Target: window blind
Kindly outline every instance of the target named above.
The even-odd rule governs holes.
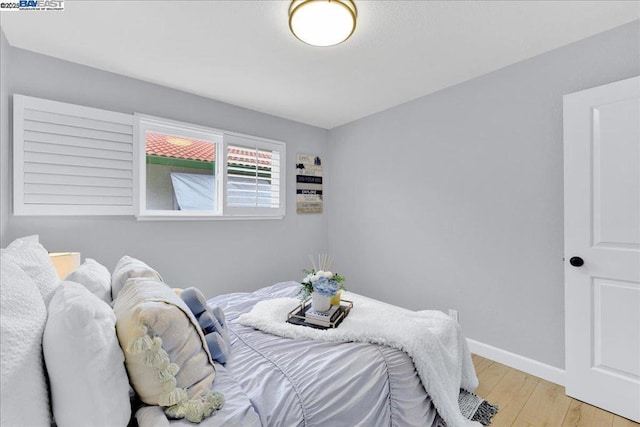
[[[14,214],[19,215],[129,215],[134,213],[133,184],[133,119],[131,115],[14,94]]]
[[[225,205],[230,213],[241,214],[284,215],[284,182],[284,144],[280,143],[235,136],[225,134],[226,168]]]

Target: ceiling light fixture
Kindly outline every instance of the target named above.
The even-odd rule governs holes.
[[[311,45],[324,47],[331,46],[344,42],[352,35],[356,26],[357,10],[353,0],[292,0],[289,9],[289,27],[294,36],[303,42]]]

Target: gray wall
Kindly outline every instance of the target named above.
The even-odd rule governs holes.
[[[9,128],[9,104],[8,71],[9,55],[11,49],[4,34],[0,28],[0,191],[0,241],[4,241],[4,236],[6,232],[7,219],[10,211],[10,191],[7,189],[10,184],[8,180],[8,172],[10,168],[10,164],[6,149],[4,148],[8,143],[10,137]]]
[[[127,113],[138,112],[287,142],[287,215],[284,220],[208,221],[137,221],[132,217],[20,217],[2,215],[2,246],[6,245],[15,237],[38,233],[44,245],[51,251],[79,250],[84,257],[93,257],[111,269],[123,254],[141,258],[160,271],[170,285],[179,287],[198,286],[209,296],[221,293],[256,289],[279,281],[299,279],[308,262],[307,254],[326,252],[327,215],[298,215],[295,211],[295,153],[326,154],[327,130],[290,121],[163,87],[15,48],[10,48],[8,88],[9,92]],[[10,188],[10,172],[3,162],[2,173],[2,201],[6,202]],[[10,152],[10,140],[5,131],[6,115],[2,112],[3,128],[1,150],[3,161]]]
[[[468,337],[557,367],[564,367],[563,199],[563,150],[562,95],[640,74],[640,28],[638,21],[329,131],[329,155],[327,163],[327,201],[329,217],[329,252],[346,267],[341,270],[352,290],[413,309],[459,309],[462,326]]]

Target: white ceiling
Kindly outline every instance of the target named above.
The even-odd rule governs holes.
[[[329,129],[391,107],[640,18],[640,1],[393,1],[355,0],[358,10],[358,25],[353,37],[343,44],[327,48],[312,47],[299,42],[288,30],[288,1],[67,1],[63,12],[2,12],[0,23],[11,45],[82,64],[148,81],[285,118]]]

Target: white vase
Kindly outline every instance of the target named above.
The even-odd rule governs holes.
[[[329,310],[331,306],[331,296],[325,296],[315,291],[311,294],[312,300],[312,307],[315,311],[320,312],[324,312]]]

